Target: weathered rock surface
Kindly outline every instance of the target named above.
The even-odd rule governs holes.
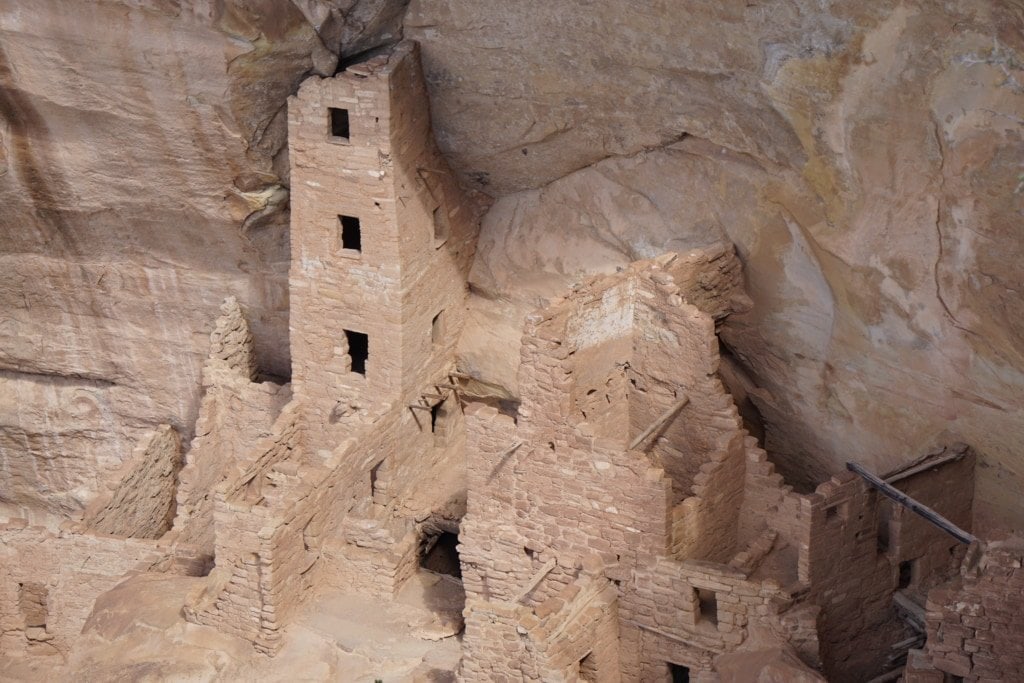
[[[1022,527],[1024,511],[1015,493],[1024,482],[1024,329],[1022,325],[1021,132],[1024,115],[1022,11],[1018,3],[982,1],[817,4],[805,0],[728,6],[715,2],[494,3],[411,0],[403,31],[422,44],[438,141],[464,180],[500,198],[487,218],[471,303],[479,334],[464,345],[467,364],[511,390],[520,314],[585,271],[608,269],[667,248],[682,251],[726,238],[737,243],[756,308],[726,325],[723,337],[761,391],[751,394],[766,423],[767,445],[790,480],[816,481],[851,457],[882,471],[954,437],[973,445],[981,457],[979,511],[994,525]],[[97,2],[79,6],[46,1],[7,3],[0,11],[0,79],[4,106],[0,134],[0,260],[0,502],[68,514],[80,510],[146,431],[165,421],[190,438],[210,326],[223,297],[235,294],[250,314],[261,371],[286,375],[286,188],[282,104],[304,74],[332,72],[338,48],[347,58],[397,36],[404,1]]]
[[[286,630],[284,649],[271,659],[258,654],[246,640],[218,632],[215,628],[188,623],[181,616],[183,597],[200,579],[159,577],[143,574],[130,577],[99,598],[65,667],[55,657],[48,675],[76,680],[307,681],[339,680],[368,683],[381,679],[399,681],[452,681],[461,649],[456,638],[430,639],[424,634],[439,618],[436,608],[417,593],[421,580],[412,581],[401,604],[386,604],[361,596],[327,593]],[[7,680],[38,680],[39,672],[26,672],[13,666],[5,670],[0,662],[0,673]]]
[[[219,303],[235,294],[251,311],[260,369],[270,375],[287,375],[287,179],[285,99],[308,73],[332,74],[337,60],[316,32],[331,15],[333,31],[357,48],[393,38],[401,2],[368,1],[288,3],[275,0],[228,0],[206,3],[155,0],[72,3],[46,0],[0,4],[0,311],[0,504],[11,511],[45,510],[65,516],[79,511],[148,430],[165,421],[189,438],[198,407],[200,370]],[[321,17],[315,27],[302,12]]]
[[[724,339],[762,390],[753,396],[766,423],[767,446],[790,480],[808,486],[852,458],[884,472],[921,451],[959,438],[981,452],[979,515],[995,526],[1021,526],[1024,512],[1013,499],[1024,482],[1023,330],[1021,325],[1022,188],[1020,182],[1024,109],[1020,8],[1005,3],[959,2],[944,5],[868,3],[823,9],[798,2],[730,8],[697,2],[649,10],[626,3],[592,2],[585,13],[561,4],[532,3],[530,10],[420,0],[411,5],[406,34],[422,39],[441,138],[467,177],[505,194],[487,216],[473,279],[478,341],[467,344],[467,366],[509,386],[517,358],[512,333],[524,312],[587,271],[612,269],[636,258],[727,238],[738,244],[755,309],[725,325]],[[483,346],[504,343],[505,355],[488,366]]]

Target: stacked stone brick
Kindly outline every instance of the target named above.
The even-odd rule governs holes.
[[[892,608],[897,590],[923,591],[950,572],[957,558],[956,541],[892,508],[862,481],[849,474],[824,483],[811,495],[795,494],[744,430],[733,402],[717,378],[718,358],[714,321],[745,305],[733,252],[719,249],[637,263],[621,274],[596,278],[526,319],[520,375],[522,403],[515,419],[481,405],[467,409],[469,506],[462,527],[462,556],[467,596],[464,675],[468,680],[668,680],[685,668],[693,680],[713,680],[716,659],[741,647],[754,627],[839,682],[865,680],[887,670],[893,646],[913,633]],[[904,476],[897,485],[969,527],[973,459],[963,452],[957,459]],[[566,620],[555,628],[535,628],[537,620],[583,611],[590,594],[575,582],[585,564],[591,568],[586,584],[601,594],[599,617]],[[610,653],[604,641],[597,647],[595,623],[615,624],[601,631],[617,633]],[[901,586],[900,564],[913,562],[913,585]],[[645,440],[646,428],[664,415],[672,415]],[[702,301],[711,311],[701,311],[690,300]],[[673,414],[684,394],[690,400]],[[548,572],[535,588],[536,574]]]
[[[66,655],[85,623],[97,598],[120,582],[129,571],[158,571],[198,576],[204,569],[202,559],[189,548],[147,539],[122,538],[68,530],[56,534],[44,528],[29,526],[17,519],[0,527],[0,658],[39,654]]]
[[[461,471],[464,446],[461,411],[452,390],[455,342],[462,327],[468,271],[479,208],[462,194],[433,143],[416,47],[408,43],[330,79],[307,80],[289,104],[293,260],[290,281],[293,400],[281,413],[273,429],[242,457],[243,470],[216,485],[212,507],[216,567],[205,590],[189,599],[187,618],[251,639],[261,651],[274,652],[281,646],[281,629],[314,586],[338,585],[390,599],[416,570],[424,519],[450,506],[465,484],[448,473]],[[353,332],[367,343],[363,355],[349,343]],[[335,129],[334,116],[345,123]]]
[[[980,565],[969,556],[957,581],[944,584],[964,559],[964,547],[850,475],[834,477],[807,495],[792,491],[745,430],[736,406],[720,380],[716,324],[748,307],[739,260],[727,245],[660,257],[582,283],[525,319],[519,378],[521,401],[514,415],[484,403],[463,404],[455,361],[481,204],[458,187],[434,143],[416,46],[406,43],[328,79],[310,78],[289,102],[291,185],[291,383],[280,385],[260,376],[244,311],[228,298],[212,334],[195,437],[174,491],[177,441],[166,429],[144,444],[109,496],[94,502],[84,523],[56,534],[18,524],[0,529],[0,653],[66,652],[97,598],[130,571],[169,571],[208,576],[185,600],[185,618],[246,639],[268,655],[280,650],[291,618],[322,586],[392,599],[417,570],[430,533],[457,529],[466,606],[462,677],[471,681],[620,681],[717,680],[717,663],[766,646],[800,680],[862,681],[892,671],[911,648],[906,680],[1011,680],[1022,670],[1022,546],[990,544]],[[974,458],[960,448],[930,456],[888,475],[889,482],[966,529],[971,525]],[[923,605],[927,594],[927,634],[893,605]]]
[[[959,577],[947,584],[930,592],[927,601],[927,643],[922,651],[914,653],[905,680],[909,683],[940,683],[956,676],[961,680],[990,682],[1020,680],[1024,670],[1024,539],[1014,538],[1007,541],[995,542],[974,549],[965,560]]]
[[[178,473],[181,467],[181,443],[177,433],[170,425],[162,425],[146,437],[123,467],[119,482],[115,489],[107,495],[102,495],[92,502],[83,515],[83,524],[93,532],[125,537],[158,539],[170,529],[175,515],[175,499]]]

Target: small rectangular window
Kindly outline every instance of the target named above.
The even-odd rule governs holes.
[[[356,217],[343,215],[339,215],[338,218],[340,229],[341,244],[343,249],[347,249],[357,251],[361,251],[361,230],[360,219]]]
[[[363,333],[348,330],[344,330],[348,346],[349,354],[351,361],[351,371],[365,376],[366,372],[366,365],[368,357],[368,335]]]
[[[330,107],[328,110],[329,118],[330,136],[335,139],[341,141],[348,141],[350,136],[349,123],[349,113],[347,109]]]
[[[848,516],[848,503],[839,503],[825,509],[825,516],[826,522],[830,522],[841,519],[846,520]]]
[[[690,679],[690,671],[688,667],[673,663],[667,663],[669,671],[670,679],[673,683],[689,683]]]
[[[696,588],[695,591],[698,602],[700,619],[717,625],[718,620],[717,597],[714,591],[707,589],[702,589]]]

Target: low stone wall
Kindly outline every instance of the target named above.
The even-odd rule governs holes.
[[[206,566],[195,549],[182,546],[172,546],[154,540],[125,538],[66,532],[55,534],[41,527],[30,527],[14,522],[0,527],[0,609],[0,657],[49,651],[65,655],[79,634],[98,597],[115,586],[130,572],[161,571],[199,576]]]
[[[927,640],[925,649],[905,679],[906,683],[931,683],[946,680],[942,675],[958,676],[970,681],[1018,681],[1024,669],[1024,546],[1024,539],[1016,538],[1006,542],[993,543],[969,556],[958,579],[929,593],[926,612]]]

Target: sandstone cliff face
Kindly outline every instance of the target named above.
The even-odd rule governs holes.
[[[197,413],[200,369],[219,302],[232,293],[247,305],[256,334],[260,370],[273,376],[288,374],[287,291],[288,239],[285,99],[308,73],[333,74],[337,59],[319,38],[316,28],[332,30],[355,50],[391,38],[402,2],[305,2],[301,6],[275,0],[156,0],[74,3],[46,0],[0,4],[0,310],[0,505],[68,514],[80,510],[148,429],[166,421],[188,438]]]
[[[465,183],[495,196],[472,277],[477,330],[464,340],[465,365],[512,393],[522,313],[589,271],[612,270],[632,259],[729,240],[737,244],[755,307],[725,324],[723,339],[759,389],[750,394],[765,422],[768,448],[789,477],[808,484],[852,458],[884,471],[954,437],[969,443],[981,454],[979,513],[1001,526],[1024,526],[1024,510],[1015,494],[1024,482],[1024,330],[1021,291],[1024,82],[1024,12],[1016,3],[964,0],[937,3],[702,2],[412,0],[404,17],[404,34],[421,42],[439,142]],[[261,372],[287,375],[287,165],[283,157],[283,99],[308,73],[333,73],[337,51],[350,56],[397,36],[404,1],[250,0],[63,3],[14,1],[0,9],[0,260],[0,503],[70,513],[80,509],[146,430],[167,421],[189,439],[198,403],[201,367],[219,302],[233,294],[247,307]]]
[[[853,458],[883,472],[943,441],[960,438],[981,451],[979,514],[998,524],[1021,525],[1024,511],[1012,500],[1024,482],[1022,374],[1024,351],[1020,270],[1024,101],[1020,5],[1009,3],[749,3],[727,7],[719,3],[518,3],[514,6],[414,0],[406,21],[406,34],[423,42],[440,137],[469,181],[502,196],[487,217],[474,279],[477,318],[488,343],[516,342],[495,330],[512,328],[524,309],[590,270],[614,268],[638,257],[727,238],[735,242],[745,264],[754,311],[727,324],[722,338],[762,390],[752,396],[766,423],[768,449],[790,479],[806,485]],[[486,372],[486,355],[479,344],[468,350],[468,364]],[[511,363],[490,365],[493,377],[510,382]]]

